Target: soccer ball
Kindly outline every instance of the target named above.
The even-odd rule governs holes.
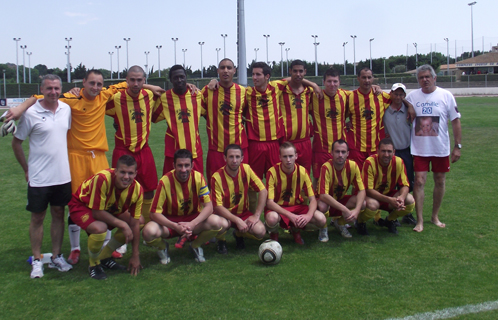
[[[276,241],[272,240],[266,240],[261,244],[259,248],[258,255],[260,259],[264,264],[273,265],[278,264],[281,259],[282,255],[282,248],[280,244]]]

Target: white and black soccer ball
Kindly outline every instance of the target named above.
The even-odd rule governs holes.
[[[258,255],[260,259],[264,264],[273,265],[277,264],[280,262],[282,255],[282,248],[280,244],[276,241],[272,240],[266,240],[261,244],[259,248]]]

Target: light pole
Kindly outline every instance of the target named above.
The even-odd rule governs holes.
[[[318,76],[318,72],[317,55],[317,46],[320,44],[316,42],[316,41],[318,37],[318,35],[311,35],[314,39],[315,55],[315,76]]]
[[[281,47],[281,66],[280,64],[281,70],[281,76],[283,79],[283,45],[285,45],[285,42],[279,42],[279,44]]]
[[[344,58],[344,75],[346,75],[347,74],[346,65],[345,47],[348,42],[343,42],[343,46]]]
[[[158,67],[159,77],[161,77],[160,59],[160,50],[162,47],[162,45],[156,45],[156,47],[158,50]]]
[[[257,53],[259,50],[259,48],[254,48],[255,54],[255,60],[257,63]]]
[[[148,73],[149,75],[148,68],[148,56],[150,53],[150,51],[145,51],[146,61],[145,67],[146,79],[148,79]]]
[[[30,58],[32,54],[32,52],[28,52],[26,53],[28,56],[28,62],[29,78],[29,82],[31,85],[31,75]]]
[[[176,43],[178,40],[178,38],[171,38],[174,43],[174,62],[175,66],[177,63],[176,60],[177,62],[176,57]]]
[[[18,84],[19,82],[19,74],[18,57],[18,47],[19,49],[18,42],[22,39],[20,38],[13,38],[14,41],[16,41],[16,80]]]
[[[67,49],[67,82],[70,83],[71,81],[71,73],[70,56],[70,50],[71,46],[70,45],[70,41],[72,41],[72,40],[71,36],[70,38],[65,38],[65,42],[66,40],[68,44],[64,47]]]
[[[113,75],[112,60],[112,55],[115,53],[113,52],[108,52],[110,56],[110,66],[111,76],[111,80],[113,79]]]
[[[129,68],[129,57],[128,42],[132,39],[128,38],[123,38],[124,41],[126,41],[126,51],[127,61],[126,59],[127,63],[127,72]]]
[[[6,93],[6,78],[5,71],[7,70],[3,69],[3,76],[4,92],[4,96],[5,100],[7,98]]]
[[[369,39],[370,49],[370,70],[372,70],[372,53],[371,49],[372,45],[372,40],[373,42],[374,38],[370,38],[372,39]]]
[[[198,42],[199,46],[200,44],[201,58],[201,78],[203,78],[203,66],[202,51],[202,46],[203,46],[205,42]]]
[[[449,40],[448,38],[444,38],[444,39],[447,43],[447,75],[449,75]]]
[[[350,35],[352,39],[353,37],[353,44],[354,60],[353,64],[354,66],[354,73],[356,76],[356,67],[355,52],[355,39],[358,37],[355,35]]]
[[[472,45],[471,43],[472,53],[472,57],[474,57],[474,49],[473,32],[473,7],[476,3],[476,1],[472,2],[467,4],[471,7],[471,39]]]
[[[185,69],[185,54],[187,50],[188,49],[182,49],[183,55],[183,66]]]
[[[287,77],[289,73],[288,74],[289,67],[288,61],[289,62],[288,56],[288,52],[290,49],[291,48],[287,48],[285,49],[286,53],[286,63]]]
[[[217,62],[215,63],[219,64],[219,51],[222,49],[220,48],[215,48],[215,49],[217,53]]]
[[[269,35],[263,35],[266,39],[266,60],[269,65],[268,54],[268,38],[271,36]]]
[[[226,58],[226,37],[229,35],[225,34],[221,34],[222,38],[223,36],[224,50],[224,58]]]
[[[418,68],[418,56],[417,43],[413,43],[414,46],[416,50],[416,68]]]
[[[27,45],[21,45],[20,47],[23,51],[23,83],[26,83],[26,79],[25,66],[25,50],[27,47]]]
[[[120,78],[120,73],[119,60],[120,62],[119,57],[119,49],[122,47],[120,46],[115,46],[115,47],[117,51],[117,69],[118,81]]]

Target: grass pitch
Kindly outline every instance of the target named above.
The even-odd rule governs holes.
[[[91,318],[112,319],[200,319],[254,319],[277,318],[302,319],[381,319],[401,317],[448,308],[498,300],[498,275],[495,268],[498,262],[496,209],[498,205],[496,194],[498,142],[498,98],[457,98],[459,109],[462,114],[463,140],[462,158],[452,168],[447,177],[446,192],[440,215],[447,226],[444,230],[426,222],[424,232],[419,234],[404,226],[399,229],[399,235],[395,236],[369,222],[370,237],[359,237],[353,229],[353,239],[343,239],[333,228],[329,228],[330,242],[323,244],[318,242],[316,232],[304,233],[305,246],[299,247],[294,244],[290,235],[281,233],[280,238],[284,253],[281,263],[276,266],[265,266],[258,262],[257,253],[259,242],[246,240],[247,249],[236,253],[234,238],[227,236],[229,255],[223,256],[216,253],[214,244],[204,247],[207,262],[201,265],[196,263],[188,250],[171,249],[171,264],[164,266],[160,264],[154,249],[141,246],[141,259],[144,269],[136,278],[124,273],[109,272],[107,281],[95,281],[88,276],[87,254],[83,248],[81,262],[67,274],[46,267],[43,279],[29,279],[30,267],[25,260],[31,255],[28,232],[30,214],[24,209],[26,201],[26,186],[23,173],[15,159],[10,146],[11,137],[0,139],[2,174],[0,198],[2,223],[0,255],[0,319],[87,319]],[[150,145],[156,158],[158,172],[162,172],[165,124],[154,124]],[[425,221],[430,221],[433,185],[429,174],[424,212]],[[496,311],[461,316],[456,319],[497,319]],[[50,252],[49,220],[47,215],[42,252]],[[109,145],[113,149],[112,126],[107,118]],[[69,242],[66,234],[63,249],[65,255],[69,255]],[[86,248],[87,236],[82,232],[81,245]],[[120,262],[128,263],[129,253]],[[201,131],[205,145],[205,127]]]

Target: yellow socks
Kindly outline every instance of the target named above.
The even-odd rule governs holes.
[[[106,236],[106,232],[99,234],[90,234],[88,237],[88,249],[90,266],[95,266],[95,265],[100,263],[99,257],[99,253],[101,252],[104,241]]]

